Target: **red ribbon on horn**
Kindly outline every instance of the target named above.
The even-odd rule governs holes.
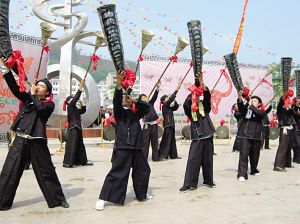
[[[49,53],[49,49],[50,51],[49,46],[46,46],[44,47],[43,48],[46,53]]]
[[[177,62],[178,57],[177,56],[173,56],[168,59],[170,60],[174,63],[178,63]]]
[[[143,58],[141,54],[140,54],[138,59],[137,62],[143,61]]]
[[[294,83],[293,84],[293,80],[292,78],[289,82],[289,87],[293,87]]]
[[[290,96],[291,98],[294,94],[294,91],[290,89],[288,91],[288,95],[287,96],[284,100],[284,106],[285,108],[289,108],[290,104],[291,104],[291,101]]]
[[[193,112],[196,112],[199,108],[197,104],[197,96],[202,96],[203,94],[203,88],[202,86],[196,87],[195,83],[194,85],[191,86],[187,89],[190,91],[191,91],[192,104],[192,108]]]
[[[136,75],[133,70],[129,69],[128,69],[126,70],[125,71],[126,75],[124,79],[122,80],[122,84],[125,89],[126,89],[130,86],[133,86],[135,82],[136,78]]]
[[[272,87],[274,86],[270,83],[264,78],[260,81],[266,83],[271,87]]]
[[[26,80],[26,76],[25,74],[24,67],[23,62],[24,64],[24,59],[21,54],[21,51],[19,50],[17,50],[12,52],[13,57],[9,57],[7,60],[7,66],[11,68],[13,68],[13,67],[16,62],[17,66],[19,79],[19,88],[20,92],[24,92],[26,89],[23,82]]]
[[[191,60],[190,62],[190,67],[194,66],[193,65],[193,62]]]
[[[244,87],[244,89],[243,98],[246,99],[249,97],[250,89],[249,89],[246,87]]]
[[[97,60],[101,59],[98,57],[98,56],[94,54],[95,55],[90,56],[90,59],[94,61],[94,65],[93,70],[96,70],[97,68]]]

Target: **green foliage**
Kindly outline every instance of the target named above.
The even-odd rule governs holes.
[[[111,72],[115,72],[115,68],[112,61],[101,58],[101,54],[99,57],[100,59],[97,63],[97,69],[93,70],[94,63],[92,62],[89,72],[94,79],[96,83],[106,79],[108,73]],[[86,71],[88,67],[90,62],[90,56],[84,55],[79,55],[80,52],[78,48],[73,49],[72,60],[73,65],[76,65],[83,68],[84,68]],[[49,52],[49,65],[54,64],[59,64],[60,62],[60,54],[61,50],[62,49],[58,48],[54,50]],[[128,64],[132,70],[135,70],[137,63],[132,61],[127,61]],[[79,64],[79,60],[80,56],[82,60],[82,62],[83,63]],[[139,72],[137,72],[137,75],[139,75]],[[127,65],[126,68],[124,69],[127,69]]]

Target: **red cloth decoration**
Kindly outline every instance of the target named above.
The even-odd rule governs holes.
[[[294,104],[295,106],[296,102],[296,98],[295,96],[292,100],[292,104]]]
[[[135,114],[137,112],[136,105],[135,103],[132,103],[131,108],[131,109]]]
[[[191,60],[190,65],[191,68],[193,66],[193,62]]]
[[[44,47],[43,48],[46,53],[49,53],[49,49],[50,51],[49,46],[46,46]]]
[[[51,93],[49,99],[42,101],[42,103],[47,103],[52,101],[53,99],[53,93]]]
[[[9,57],[7,60],[7,63],[8,67],[13,68],[13,67],[16,62],[17,66],[19,79],[19,88],[20,92],[24,92],[26,89],[23,82],[26,80],[26,76],[25,74],[24,67],[23,62],[24,64],[24,59],[21,54],[21,51],[19,50],[17,50],[12,52],[13,57]]]
[[[192,94],[192,108],[193,112],[195,112],[199,109],[197,103],[197,96],[202,96],[203,94],[203,88],[202,86],[196,87],[195,83],[194,85],[193,85],[188,88],[189,92],[190,90]]]
[[[234,114],[233,107],[231,107],[231,114]]]
[[[110,118],[109,116],[106,120],[106,125],[103,127],[108,128],[109,127],[111,122],[114,121],[114,118],[110,116]]]
[[[66,120],[64,128],[68,128],[69,127],[69,123],[68,120]]]
[[[177,62],[178,57],[177,56],[173,56],[168,59],[170,60],[174,63],[178,63]]]
[[[244,89],[243,98],[246,99],[249,97],[250,89],[249,89],[246,87],[244,87]]]
[[[157,125],[161,124],[160,123],[160,119],[157,119]]]
[[[274,120],[273,118],[270,122],[270,126],[268,127],[276,126],[277,124]]]
[[[263,102],[262,101],[260,111],[261,109],[264,113],[265,111],[265,106]]]
[[[67,101],[64,101],[63,106],[63,110],[66,111],[66,107]]]
[[[141,54],[140,54],[138,59],[137,62],[143,61],[143,58]]]
[[[93,70],[96,70],[97,68],[97,60],[101,59],[96,55],[94,53],[91,57],[90,55],[90,59],[94,61],[94,65]]]
[[[135,82],[136,78],[136,75],[133,70],[129,69],[127,69],[126,71],[125,69],[126,77],[122,80],[122,84],[125,89],[128,89],[129,86],[133,86]]]
[[[289,87],[293,87],[294,83],[292,82],[295,80],[291,79],[289,82]]]
[[[290,96],[291,98],[294,94],[294,91],[290,89],[288,90],[288,94],[284,101],[284,106],[285,108],[289,108],[289,107],[291,103],[291,101]]]
[[[226,124],[225,120],[222,119],[220,122],[220,125],[223,126],[224,124],[225,122]]]
[[[191,121],[189,117],[187,117],[187,123],[189,123]]]
[[[159,108],[161,112],[161,106],[162,102],[160,100],[160,103]]]
[[[270,83],[264,78],[260,81],[266,83],[271,87],[272,87],[274,86]]]

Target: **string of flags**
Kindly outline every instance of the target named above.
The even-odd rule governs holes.
[[[179,20],[179,18],[173,18],[164,13],[161,13],[156,11],[150,10],[150,7],[144,8],[139,7],[129,2],[124,1],[120,0],[96,0],[97,4],[95,6],[94,1],[81,0],[80,7],[81,8],[89,6],[94,14],[98,14],[97,7],[104,4],[104,1],[110,3],[114,3],[117,7],[138,17],[143,20],[148,22],[155,26],[164,30],[176,36],[179,36],[177,32],[166,25],[161,25],[157,23],[151,19],[149,14],[156,15],[163,19],[167,20],[171,20],[180,24],[187,25]],[[136,43],[140,41],[139,35],[134,32],[130,32],[129,29],[134,30],[131,28],[139,28],[138,24],[134,24],[128,20],[124,16],[119,13],[119,16],[126,19],[122,24],[130,33],[136,40],[130,39],[126,37],[132,44],[139,48],[141,46]],[[32,9],[36,0],[18,0],[9,3],[12,4],[18,4],[28,2],[30,3],[28,4],[18,10],[9,13],[9,18],[19,17],[18,15],[22,12]],[[26,15],[15,22],[10,24],[10,30],[19,30],[35,15],[31,12]],[[160,48],[164,48],[165,53],[171,55],[173,50],[168,47],[173,45],[165,42],[168,42],[160,38],[153,39],[153,45]],[[281,57],[274,52],[266,50],[261,47],[253,46],[249,44],[243,44],[243,46],[259,51],[266,54],[271,55],[280,60]],[[201,30],[210,34],[227,40],[233,42],[235,38],[209,31],[206,26]],[[48,3],[52,3],[57,0],[47,1],[40,5],[41,9],[45,7]],[[210,51],[208,53],[224,61],[223,57]],[[147,46],[145,54],[153,53],[152,49]],[[137,13],[132,10],[134,8],[144,13],[141,15]],[[293,62],[293,66],[294,65],[300,66],[300,63]],[[124,22],[128,25],[124,26]],[[186,50],[185,53],[189,53]],[[148,13],[148,15],[145,14]]]

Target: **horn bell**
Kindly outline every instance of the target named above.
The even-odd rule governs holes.
[[[143,51],[146,46],[151,40],[155,34],[153,31],[147,29],[143,29],[142,32],[142,45],[141,52]]]
[[[96,36],[95,47],[94,52],[96,52],[99,47],[103,44],[105,40],[105,39],[104,35],[102,31],[97,31],[95,32],[97,37]],[[102,45],[104,46],[106,44]]]
[[[210,50],[209,49],[209,48],[204,45],[203,46],[203,55]]]
[[[174,56],[175,55],[176,55],[181,51],[187,46],[189,45],[189,44],[188,40],[185,39],[181,37],[178,37],[178,41],[175,52]]]
[[[40,26],[42,34],[42,44],[44,47],[46,43],[49,38],[53,32],[57,30],[56,26],[53,25],[47,22],[43,22],[39,24],[41,25]]]
[[[270,66],[267,71],[267,74],[265,75],[268,75],[276,71],[277,69],[274,65],[270,64]]]

